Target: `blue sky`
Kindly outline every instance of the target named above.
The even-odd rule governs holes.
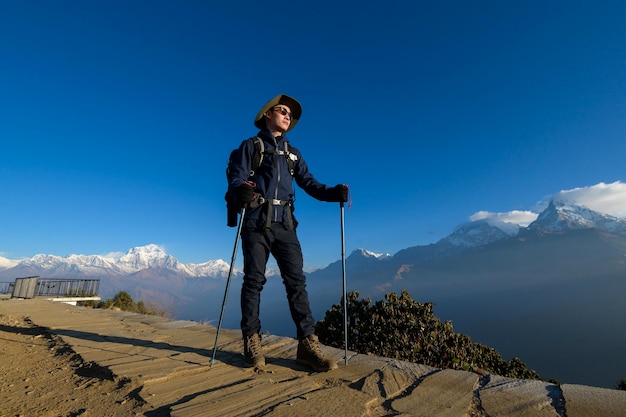
[[[445,1],[329,2],[174,1],[4,1],[0,6],[0,200],[0,255],[15,260],[40,254],[107,254],[155,242],[185,264],[230,257],[236,230],[225,227],[225,165],[230,150],[256,132],[252,122],[261,105],[280,92],[296,97],[303,104],[303,117],[289,136],[319,180],[327,184],[348,183],[352,192],[352,206],[345,214],[346,251],[360,248],[392,254],[406,247],[433,243],[452,232],[456,226],[472,219],[521,213],[528,219],[550,195],[581,195],[593,204],[598,189],[618,208],[626,206],[624,159],[626,150],[626,3],[619,1]],[[317,202],[299,190],[295,209],[307,267],[320,267],[341,258],[339,204]]]

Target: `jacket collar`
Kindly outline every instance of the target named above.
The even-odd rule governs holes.
[[[275,138],[276,142],[277,145],[281,143],[286,140],[287,140],[287,138],[286,134],[284,134],[278,137],[274,138],[274,137],[270,132],[268,129],[263,129],[259,131],[258,136],[265,140],[266,141],[272,144],[274,144],[274,140]]]

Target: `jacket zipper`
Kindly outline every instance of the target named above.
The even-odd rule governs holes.
[[[278,144],[275,137],[273,138],[274,142],[276,155],[275,153],[274,158],[274,163],[276,167],[277,173],[277,179],[274,197],[275,200],[278,200],[278,191],[280,186],[281,178],[280,163],[280,159],[276,157],[278,150]],[[274,219],[273,220],[274,222],[278,222],[278,211],[281,211],[279,210],[273,210],[273,215]],[[269,203],[272,204],[272,202]]]

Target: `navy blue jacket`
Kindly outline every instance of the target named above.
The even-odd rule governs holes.
[[[331,188],[317,181],[309,171],[308,167],[300,152],[290,142],[288,148],[290,153],[289,157],[294,161],[294,173],[292,178],[289,172],[289,167],[285,155],[279,155],[275,153],[276,149],[284,150],[285,136],[274,138],[268,130],[262,130],[256,135],[264,141],[265,153],[261,164],[253,177],[249,179],[254,151],[254,144],[252,140],[246,140],[241,143],[230,169],[229,182],[229,191],[249,180],[256,183],[256,189],[266,200],[273,199],[285,201],[293,201],[295,196],[293,181],[308,194],[314,198],[323,201],[332,201]],[[256,219],[264,222],[268,211],[267,203],[246,212],[246,219]],[[272,211],[272,221],[288,224],[288,217],[285,206],[275,205]]]

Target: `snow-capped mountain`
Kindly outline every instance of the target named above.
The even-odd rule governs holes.
[[[356,249],[348,258],[348,262],[355,265],[371,265],[380,261],[392,260],[404,264],[444,258],[470,249],[487,245],[527,232],[542,233],[553,233],[581,229],[597,229],[610,232],[626,233],[626,220],[600,213],[579,205],[551,202],[535,221],[525,228],[509,223],[489,221],[475,221],[460,226],[448,236],[431,245],[411,247],[400,251],[394,255],[376,253],[363,249]],[[107,255],[73,255],[61,256],[40,254],[24,260],[11,260],[0,256],[0,278],[14,278],[20,276],[36,275],[54,278],[59,277],[127,276],[142,271],[153,270],[167,271],[183,278],[224,278],[228,275],[229,264],[221,259],[213,260],[198,264],[184,264],[165,252],[157,245],[149,245],[132,248],[121,256]],[[278,271],[268,271],[268,275],[273,275]],[[242,272],[236,270],[234,274],[238,275]]]
[[[626,232],[626,220],[592,210],[584,206],[559,202],[551,201],[546,209],[529,226],[525,228],[515,224],[490,220],[483,220],[471,222],[461,225],[451,234],[441,239],[436,245],[468,249],[482,246],[522,234],[527,232],[556,233],[570,230],[589,229],[596,229],[609,232]]]
[[[94,275],[106,271],[109,273],[120,274],[119,269],[112,260],[95,255],[86,256],[84,255],[70,255],[63,257],[52,255],[38,254],[31,258],[20,261],[15,264],[12,269],[28,271],[28,275],[39,275],[44,274],[51,277],[67,274],[75,274]]]
[[[433,244],[406,248],[383,262],[355,262],[348,263],[347,289],[357,291],[362,298],[378,300],[391,292],[408,291],[416,301],[434,303],[438,316],[453,321],[456,330],[471,336],[475,340],[497,348],[506,357],[519,357],[542,375],[576,383],[587,380],[606,388],[615,378],[615,369],[624,369],[626,361],[621,348],[626,340],[620,330],[626,326],[626,305],[623,300],[626,271],[626,224],[624,220],[591,210],[583,206],[553,202],[527,227],[520,228],[517,234],[494,223],[472,222],[458,228],[454,233]],[[323,305],[313,313],[322,318],[329,305],[336,304],[342,293],[341,277],[332,263],[328,268],[314,272],[309,280],[312,286],[329,283],[326,288],[316,289],[315,306]],[[598,355],[589,355],[589,350],[601,350]]]
[[[391,257],[391,255],[387,253],[381,254],[382,253],[377,253],[363,249],[358,249],[353,252],[353,254],[360,254],[362,257],[367,258],[373,258],[378,260],[382,260]]]
[[[31,275],[38,275],[52,278],[56,277],[95,276],[124,276],[151,269],[162,270],[173,272],[183,277],[197,278],[202,277],[223,277],[227,275],[230,266],[222,260],[214,260],[199,264],[183,264],[174,257],[165,253],[158,245],[150,244],[145,246],[132,248],[125,254],[120,257],[95,255],[74,255],[62,256],[38,254],[31,258],[18,261],[14,261],[3,258],[0,259],[0,276],[13,277]]]
[[[459,227],[450,235],[440,240],[440,243],[448,243],[453,246],[467,248],[475,247],[484,245],[514,236],[519,232],[520,226],[511,223],[488,221],[484,220],[467,223]]]
[[[175,270],[185,273],[189,273],[189,270],[174,257],[165,253],[158,245],[151,244],[145,246],[132,248],[116,262],[116,265],[125,270],[131,272],[157,267]]]
[[[543,232],[560,232],[568,230],[587,229],[595,228],[601,230],[609,232],[626,232],[626,220],[594,211],[584,206],[552,201],[548,206],[538,217],[535,221],[528,226],[528,231]]]
[[[370,255],[364,250],[354,251],[347,259],[350,275],[374,282],[384,282],[390,277],[406,276],[407,271],[414,269],[419,265],[441,261],[445,262],[462,254],[471,257],[476,250],[503,244],[518,237],[523,238],[530,234],[539,235],[556,234],[585,229],[614,233],[626,233],[626,220],[591,210],[585,206],[555,202],[551,202],[535,221],[525,228],[515,224],[498,221],[492,219],[475,221],[461,225],[452,233],[433,244],[410,247],[399,251],[391,257],[386,256],[379,259]],[[335,263],[310,274],[316,279],[329,279],[337,274]]]
[[[401,265],[418,263],[424,261],[429,261],[445,258],[473,248],[484,246],[499,241],[516,236],[521,229],[518,225],[501,221],[487,220],[480,220],[466,223],[456,228],[454,232],[433,244],[421,246],[416,246],[404,249],[398,252],[392,257],[393,261]]]
[[[213,278],[220,277],[224,278],[227,277],[229,271],[230,265],[226,262],[220,259],[214,260],[205,262],[200,264],[185,264],[186,268],[190,271],[192,277],[209,277]],[[234,272],[238,274],[241,272],[235,268]]]

